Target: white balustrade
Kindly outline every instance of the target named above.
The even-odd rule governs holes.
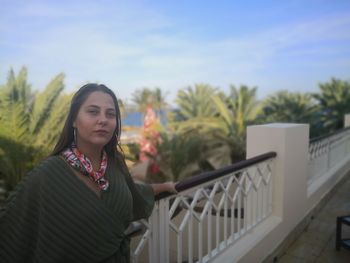
[[[308,184],[309,186],[317,180],[326,175],[329,170],[336,165],[340,163],[347,158],[350,151],[350,129],[348,128],[329,136],[315,141],[310,143],[309,148],[309,161]]]
[[[151,217],[148,222],[144,221],[139,222],[143,225],[144,233],[140,236],[133,239],[131,257],[133,262],[207,262],[234,243],[271,214],[272,208],[272,164],[274,157],[236,171],[225,174],[214,180],[208,181],[158,201]]]
[[[178,194],[166,197],[157,201],[153,212],[148,221],[144,220],[138,222],[142,232],[132,238],[131,251],[131,262],[214,262],[256,262],[257,258],[263,260],[273,251],[308,214],[318,203],[350,169],[350,128],[313,142],[308,146],[308,125],[300,124],[269,124],[247,127],[247,158],[272,151],[276,157],[270,156],[255,162],[217,174],[198,181],[192,180],[188,187],[181,188]]]

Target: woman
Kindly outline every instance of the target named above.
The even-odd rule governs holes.
[[[148,217],[152,212],[154,200],[154,195],[164,191],[175,192],[174,183],[147,185],[135,184],[131,178],[124,161],[124,157],[120,150],[119,140],[121,131],[120,112],[115,94],[104,85],[88,84],[80,88],[73,98],[68,116],[58,142],[50,156],[26,176],[9,198],[6,205],[0,214],[0,262],[109,262],[129,262],[129,241],[124,232],[131,221]]]

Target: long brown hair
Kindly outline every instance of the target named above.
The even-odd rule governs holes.
[[[69,147],[72,143],[74,139],[74,132],[73,123],[76,118],[80,108],[87,98],[92,92],[98,91],[103,92],[111,96],[113,100],[115,108],[116,114],[116,128],[114,134],[109,142],[104,146],[104,150],[105,150],[109,158],[113,160],[117,160],[119,164],[125,163],[120,144],[121,126],[121,122],[120,111],[118,103],[116,96],[113,91],[103,84],[90,83],[81,87],[75,94],[72,99],[69,112],[62,131],[60,135],[59,139],[52,153],[50,154],[51,156],[60,154],[63,150]]]

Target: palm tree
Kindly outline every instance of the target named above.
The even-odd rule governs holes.
[[[158,113],[167,106],[167,104],[165,100],[165,95],[163,94],[161,89],[157,87],[153,89],[152,89],[145,87],[145,88],[138,90],[135,91],[132,95],[132,101],[137,107],[138,111],[145,113],[148,107],[151,107],[157,111],[157,113]]]
[[[29,122],[30,112],[32,108],[32,100],[33,96],[30,85],[27,82],[27,72],[26,68],[22,68],[16,78],[14,71],[11,69],[8,75],[7,84],[1,87],[0,92],[0,136],[8,135],[14,138],[18,141],[24,141],[26,134],[29,130],[28,128]]]
[[[209,151],[208,147],[210,142],[205,143],[207,134],[205,131],[207,126],[206,121],[209,117],[213,117],[215,113],[214,107],[210,97],[215,94],[219,94],[217,90],[208,85],[202,84],[196,84],[193,89],[191,86],[184,90],[179,90],[176,101],[179,107],[174,118],[171,118],[171,123],[169,123],[167,132],[161,132],[161,143],[157,145],[158,156],[154,160],[159,167],[159,172],[150,176],[152,181],[178,180],[206,170],[212,170],[219,161],[214,158],[208,153],[216,153],[215,148],[220,149],[216,145]],[[228,152],[219,159],[220,162],[225,161]]]
[[[203,100],[198,100],[204,102],[203,105],[197,104],[198,108],[211,109],[205,114],[196,116],[180,122],[170,123],[176,132],[185,136],[196,136],[202,140],[202,151],[208,150],[205,154],[207,160],[213,160],[217,156],[225,154],[230,156],[230,162],[234,162],[243,159],[245,154],[245,128],[247,123],[254,121],[259,111],[259,106],[256,97],[256,88],[249,88],[243,85],[238,89],[231,85],[231,91],[229,96],[215,91],[208,95],[204,96]],[[208,102],[205,98],[209,98]],[[224,166],[224,163],[219,164]]]
[[[60,96],[64,87],[63,82],[64,75],[60,74],[52,80],[42,92],[32,92],[31,87],[27,81],[27,70],[24,66],[16,77],[12,68],[9,73],[7,83],[1,87],[0,92],[1,97],[0,104],[0,153],[1,170],[2,176],[6,178],[8,188],[12,188],[36,162],[49,153],[55,142],[62,127],[64,118],[68,110],[69,96]],[[20,162],[16,161],[20,158]]]
[[[218,90],[206,84],[195,84],[194,88],[190,87],[179,91],[177,95],[176,101],[178,108],[170,113],[168,117],[169,121],[169,126],[173,129],[180,134],[196,133],[201,132],[201,133],[210,132],[207,128],[207,122],[209,118],[214,118],[215,114],[215,107],[212,102],[211,99],[212,96],[220,94]]]
[[[321,92],[313,95],[313,97],[318,101],[320,108],[320,120],[323,125],[322,127],[324,131],[323,132],[327,133],[343,127],[344,115],[350,112],[350,82],[339,80],[341,79],[332,78],[330,82],[318,84]]]
[[[159,87],[156,87],[153,91],[153,95],[154,101],[153,106],[155,110],[159,117],[160,117],[163,111],[168,105],[165,99],[166,96]]]
[[[146,87],[140,90],[136,90],[132,95],[132,102],[136,105],[139,112],[145,113],[148,106],[152,105],[153,101],[153,94],[152,90]]]
[[[137,111],[141,112],[142,113],[141,118],[141,123],[143,123],[147,108],[152,107],[150,108],[154,109],[157,116],[160,120],[162,118],[164,111],[168,104],[166,103],[165,99],[165,95],[160,88],[156,87],[157,88],[151,89],[146,87],[140,90],[136,90],[132,95],[132,101],[136,107]]]
[[[34,159],[33,152],[37,152],[39,150],[35,148],[7,137],[0,136],[0,179],[5,179],[5,188],[8,190],[12,190],[13,188],[29,170],[33,168]]]
[[[312,137],[318,132],[318,127],[316,126],[317,116],[316,116],[318,108],[316,103],[312,98],[311,94],[305,93],[297,93],[299,92],[292,93],[285,90],[284,91],[280,91],[268,97],[263,103],[263,112],[260,118],[265,122],[274,122],[297,123],[310,123],[310,133]]]
[[[37,134],[32,133],[33,141],[33,145],[42,149],[43,155],[38,157],[37,159],[40,159],[50,153],[58,139],[59,136],[62,130],[65,119],[68,114],[69,109],[69,105],[73,94],[62,94],[56,98],[50,109],[48,110],[49,114],[47,118],[44,122],[42,126],[39,130]]]
[[[179,120],[183,121],[184,120],[191,120],[195,118],[199,119],[208,117],[212,117],[214,114],[214,108],[211,101],[211,97],[218,93],[218,90],[206,84],[195,84],[194,88],[190,87],[179,91],[177,95],[176,102],[179,107],[175,117],[174,121]]]
[[[157,150],[158,154],[154,161],[159,167],[159,172],[155,174],[148,174],[149,179],[154,182],[171,180],[176,181],[192,175],[200,170],[198,163],[200,159],[200,140],[197,138],[191,138],[182,136],[175,133],[171,135],[167,133],[161,133],[161,139],[162,143],[157,146]]]
[[[256,97],[257,87],[250,88],[247,86],[243,85],[238,88],[232,85],[230,87],[230,93],[226,100],[227,107],[231,111],[233,115],[231,119],[233,123],[236,128],[236,132],[240,137],[244,136],[247,123],[254,122],[256,117],[261,109],[258,101]]]
[[[225,142],[225,144],[229,146],[230,150],[231,161],[234,162],[241,160],[245,158],[245,144],[246,128],[247,124],[255,122],[256,116],[259,114],[260,106],[256,98],[257,87],[250,88],[244,85],[237,88],[231,84],[230,89],[230,94],[227,96],[215,96],[211,99],[214,103],[218,117],[212,121],[209,122],[213,130],[213,134],[217,140]]]

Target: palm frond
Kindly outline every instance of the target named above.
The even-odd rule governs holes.
[[[49,117],[53,108],[53,106],[57,100],[60,94],[64,88],[63,80],[65,75],[59,74],[51,81],[43,91],[36,94],[35,101],[31,115],[31,124],[30,129],[33,134],[37,134],[43,126],[46,121]]]

